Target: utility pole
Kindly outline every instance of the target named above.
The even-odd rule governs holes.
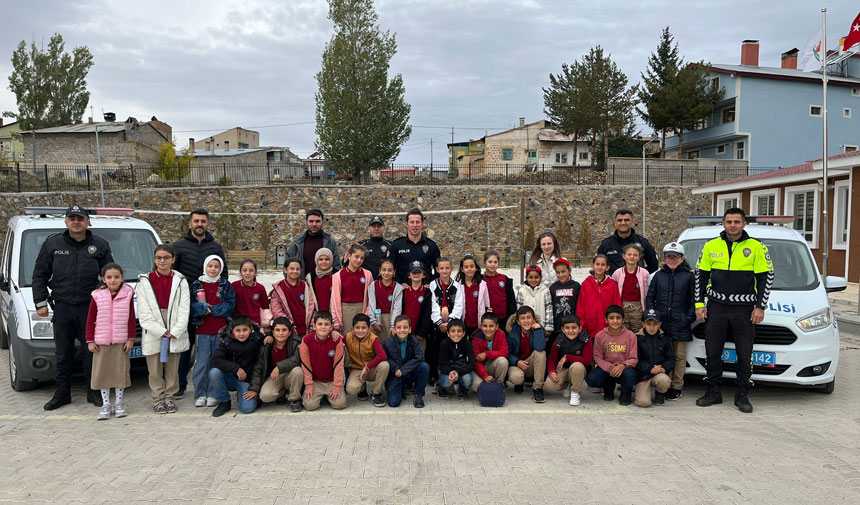
[[[431,138],[430,141],[431,152],[430,153],[430,159],[431,163],[430,164],[431,172],[431,176],[432,178],[433,164],[433,138]]]
[[[453,173],[453,170],[455,158],[454,133],[454,129],[455,128],[451,127],[451,141],[450,158],[450,162],[449,173]]]

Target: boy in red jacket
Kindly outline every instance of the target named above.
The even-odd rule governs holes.
[[[305,393],[303,399],[303,405],[306,410],[311,411],[319,409],[322,398],[326,396],[333,409],[342,409],[346,407],[346,397],[343,389],[344,381],[344,358],[345,348],[343,338],[333,334],[333,323],[331,313],[324,311],[319,311],[314,317],[314,329],[303,338],[299,348],[302,369],[304,376]]]
[[[545,388],[549,391],[563,391],[565,396],[570,396],[570,406],[578,406],[581,402],[582,385],[588,369],[591,365],[593,354],[593,345],[590,336],[582,330],[579,318],[574,315],[568,315],[563,317],[559,323],[564,336],[557,339],[552,346],[548,362],[549,368],[548,379],[545,383]]]
[[[508,354],[509,350],[505,333],[499,327],[498,318],[492,313],[487,312],[481,317],[481,329],[473,335],[472,342],[475,358],[475,370],[473,374],[472,390],[476,392],[483,381],[500,381],[504,383],[508,368]]]
[[[632,393],[637,379],[636,366],[638,362],[638,342],[635,334],[623,326],[624,314],[623,308],[618,305],[611,305],[606,310],[606,328],[597,333],[594,344],[594,360],[597,366],[588,373],[586,381],[590,387],[602,387],[604,391],[604,400],[611,402],[614,398],[614,390],[617,383],[621,384],[620,405],[628,405],[632,404]]]

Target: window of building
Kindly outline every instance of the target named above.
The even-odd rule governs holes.
[[[741,197],[740,193],[730,193],[732,194],[717,195],[717,204],[716,215],[723,216],[726,210],[735,207],[739,207]]]
[[[724,145],[720,145],[716,147],[716,154],[724,154],[726,149],[726,146]]]
[[[588,152],[586,151],[581,151],[577,154],[579,154],[579,159],[587,161],[589,158]]]
[[[731,106],[726,108],[722,110],[722,124],[733,122],[735,121],[735,107]]]
[[[505,148],[503,149],[502,150],[502,161],[512,161],[513,159],[513,149],[511,148]]]
[[[859,97],[860,97],[860,87],[856,87],[852,88],[852,96]]]
[[[778,188],[750,192],[750,208],[749,210],[751,215],[777,215],[778,211],[779,195],[779,190]]]
[[[693,127],[692,130],[693,131],[701,130],[706,128],[707,126],[707,120],[708,119],[704,118],[696,122]]]
[[[736,159],[741,160],[745,159],[745,142],[741,141],[737,142],[736,142],[735,146],[736,154]]]
[[[809,115],[811,116],[818,117],[822,116],[822,106],[814,105],[810,105],[809,111]]]
[[[849,213],[850,209],[850,190],[848,180],[836,181],[834,187],[834,212],[835,216],[833,234],[833,247],[840,249],[847,249],[849,224],[850,217]]]
[[[844,152],[853,152],[858,150],[858,146],[854,145],[844,145],[843,148]]]
[[[791,226],[801,234],[809,244],[811,248],[817,248],[817,221],[816,217],[817,213],[818,201],[817,195],[818,191],[816,183],[811,185],[795,186],[786,188],[786,212],[795,217]]]
[[[557,151],[559,152],[555,152],[554,160],[556,165],[566,165],[569,163],[568,160],[568,152],[564,151]]]
[[[714,89],[719,89],[720,85],[720,81],[719,77],[713,77],[710,82],[711,84],[711,88]]]
[[[687,159],[693,160],[699,158],[700,153],[699,149],[694,151],[689,151],[687,154]]]
[[[247,149],[249,148],[249,144],[240,142],[239,144],[238,142],[239,149]]]
[[[852,114],[852,112],[851,108],[844,108],[843,111],[843,117],[846,118],[851,118]]]

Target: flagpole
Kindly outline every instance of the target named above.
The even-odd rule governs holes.
[[[826,8],[822,8],[822,58],[823,108],[822,112],[823,122],[823,153],[822,168],[823,188],[824,188],[822,201],[823,205],[822,222],[823,229],[822,264],[823,276],[826,277],[829,273],[829,216],[828,205],[829,201],[828,194],[828,138],[827,85],[828,81],[827,56],[826,19]]]

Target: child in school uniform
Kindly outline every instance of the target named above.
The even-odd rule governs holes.
[[[370,319],[366,314],[356,314],[352,322],[352,329],[345,335],[345,344],[349,358],[350,369],[346,384],[346,393],[351,394],[357,394],[358,400],[365,401],[369,398],[375,407],[384,407],[385,403],[382,394],[384,385],[388,377],[390,366],[385,352],[377,336],[371,332]],[[372,395],[368,395],[366,381],[373,381]]]
[[[486,284],[490,303],[489,308],[498,318],[500,323],[504,323],[510,315],[516,312],[516,299],[513,290],[513,281],[505,275],[498,272],[498,268],[500,263],[500,258],[497,252],[490,250],[484,254],[484,264],[485,270],[483,274],[483,280]]]
[[[614,391],[617,384],[621,384],[620,405],[626,406],[632,404],[632,394],[637,378],[636,366],[638,362],[638,341],[636,335],[623,325],[623,309],[618,305],[612,305],[606,309],[605,316],[607,327],[599,331],[595,337],[593,346],[595,367],[586,375],[586,381],[589,387],[602,388],[604,392],[604,401],[610,401],[614,400]]]
[[[577,313],[578,303],[580,297],[581,287],[580,283],[571,278],[571,266],[569,260],[563,257],[556,259],[553,265],[553,269],[556,277],[556,281],[550,285],[548,291],[551,302],[554,322],[568,315],[574,315]],[[548,334],[548,349],[552,349],[552,344],[561,332],[559,327],[557,331]]]
[[[421,261],[415,261],[410,264],[409,283],[404,290],[403,299],[403,314],[409,318],[411,330],[417,338],[423,354],[425,352],[432,324],[431,319],[432,304],[430,290],[424,282],[427,276],[426,268]]]
[[[616,269],[611,278],[617,283],[621,300],[621,304],[625,314],[624,323],[634,334],[642,328],[642,318],[645,307],[650,273],[646,269],[639,266],[639,261],[644,250],[638,244],[628,244],[623,247],[623,258],[626,264],[621,268]]]
[[[481,316],[486,313],[490,305],[487,286],[482,277],[479,266],[475,257],[471,255],[466,255],[460,260],[458,273],[455,280],[463,286],[464,308],[464,317],[463,321],[466,327],[466,335],[471,336],[479,329]]]
[[[319,409],[323,398],[327,398],[332,408],[337,410],[344,409],[347,403],[344,388],[344,381],[345,369],[344,363],[346,352],[343,338],[333,331],[333,325],[331,313],[324,311],[318,311],[314,317],[313,330],[304,337],[299,347],[305,392],[303,398],[303,407],[310,412]]]
[[[331,295],[333,283],[333,275],[335,271],[333,267],[333,255],[330,249],[323,247],[318,250],[315,254],[315,268],[309,270],[306,276],[305,282],[312,288],[314,303],[316,310],[321,311],[330,312],[331,308]]]
[[[249,391],[253,393],[249,396],[258,396],[261,402],[266,403],[276,402],[280,403],[288,401],[292,412],[300,412],[302,408],[301,403],[301,390],[303,383],[303,375],[300,364],[299,348],[302,338],[294,330],[292,323],[285,317],[277,317],[272,322],[272,332],[273,342],[261,346],[256,363],[249,382]]]
[[[260,347],[263,345],[263,336],[256,325],[247,316],[239,316],[219,332],[219,345],[212,357],[209,373],[209,392],[219,403],[212,413],[212,417],[220,417],[231,410],[232,406],[228,389],[235,389],[237,393],[237,401],[240,412],[247,414],[254,412],[257,406],[257,392],[250,390],[251,375],[256,365]]]
[[[230,323],[235,306],[235,293],[229,281],[221,276],[224,265],[220,256],[210,255],[204,260],[204,274],[194,281],[191,288],[191,324],[196,325],[197,343],[197,355],[192,372],[196,407],[215,407],[219,401],[209,392],[209,376],[210,362],[220,342],[219,331]]]
[[[153,409],[156,414],[168,414],[177,412],[175,396],[179,388],[178,366],[181,353],[190,348],[187,330],[190,313],[190,287],[185,277],[180,273],[172,269],[175,259],[175,250],[171,245],[161,244],[154,249],[154,271],[139,276],[135,293],[138,299],[138,316],[142,331],[142,352],[145,357],[149,374],[149,385],[152,395]],[[166,338],[167,352],[166,358],[161,351]]]
[[[274,318],[285,317],[293,324],[296,332],[300,337],[308,333],[315,310],[314,298],[310,284],[300,279],[301,273],[301,261],[297,258],[287,258],[284,262],[284,279],[275,284],[269,294],[271,311]]]
[[[558,320],[562,335],[558,337],[551,348],[548,363],[549,373],[545,388],[550,392],[562,391],[564,396],[570,396],[569,405],[578,406],[581,402],[582,385],[593,360],[593,345],[591,337],[582,329],[579,318],[574,315],[569,315]]]
[[[465,333],[465,326],[461,319],[449,319],[447,327],[447,337],[440,343],[439,360],[439,378],[437,386],[437,394],[439,398],[447,398],[456,383],[458,391],[458,398],[465,401],[468,397],[468,391],[472,384],[472,374],[475,362],[474,351],[471,340]]]
[[[652,404],[651,393],[651,387],[655,389],[653,404],[658,405],[664,404],[665,396],[671,384],[670,375],[675,367],[675,359],[672,349],[672,342],[661,330],[661,323],[657,311],[652,309],[645,313],[643,327],[637,334],[638,339],[637,354],[638,360],[637,367],[638,379],[635,389],[635,404],[640,407],[648,407]]]
[[[509,352],[508,356],[509,366],[507,374],[511,383],[515,386],[515,393],[522,393],[524,389],[524,382],[527,376],[533,378],[533,402],[538,403],[545,403],[543,388],[546,376],[547,360],[546,347],[547,341],[544,328],[536,322],[533,309],[527,305],[518,309],[514,315],[516,320],[507,338]]]
[[[351,331],[353,318],[357,315],[366,313],[368,304],[368,288],[373,280],[371,272],[361,267],[364,261],[367,252],[364,246],[353,244],[348,249],[346,266],[332,276],[331,311],[335,330],[343,334]]]
[[[593,259],[590,274],[582,284],[576,306],[576,315],[581,320],[583,329],[590,335],[595,335],[607,326],[605,314],[608,307],[614,305],[621,305],[620,295],[616,282],[606,275],[609,265],[607,255],[597,254]]]
[[[516,297],[517,309],[527,305],[532,308],[534,312],[536,322],[543,327],[548,336],[553,330],[554,317],[552,304],[549,289],[542,281],[543,275],[543,271],[541,267],[536,265],[531,265],[526,268],[526,283],[519,286],[516,292]]]
[[[368,301],[367,314],[371,320],[371,328],[383,344],[392,334],[394,319],[402,313],[404,287],[395,281],[395,265],[393,261],[387,258],[381,261],[379,268],[379,279],[373,282],[368,290]]]
[[[383,346],[389,365],[389,374],[385,385],[388,395],[387,400],[389,407],[398,407],[401,403],[404,396],[409,392],[414,392],[413,404],[415,408],[421,408],[425,406],[424,398],[426,386],[429,375],[429,366],[424,359],[424,354],[417,338],[412,332],[410,320],[404,313],[394,319],[394,336],[386,341]]]
[[[438,277],[431,282],[429,288],[431,295],[431,318],[433,326],[427,345],[426,359],[430,367],[430,385],[434,386],[439,377],[438,365],[439,347],[442,341],[447,338],[447,325],[449,320],[463,318],[464,301],[462,286],[452,278],[453,265],[450,259],[445,257],[440,257],[436,262],[435,267]]]
[[[123,401],[123,390],[131,385],[129,352],[133,346],[136,332],[133,288],[124,282],[124,272],[121,266],[115,263],[109,263],[101,269],[102,286],[93,291],[87,319],[86,338],[89,352],[94,353],[90,387],[95,390],[100,390],[103,404],[97,416],[97,420],[108,420],[113,412],[116,417],[126,417],[128,413]],[[115,389],[115,405],[110,404],[110,388]]]
[[[240,279],[232,283],[236,298],[235,306],[233,314],[234,318],[240,315],[248,317],[265,332],[269,329],[272,317],[272,313],[269,307],[269,300],[264,286],[258,283],[256,279],[258,266],[255,260],[245,258],[240,265]]]
[[[472,343],[475,356],[475,369],[473,373],[472,390],[476,392],[483,381],[499,381],[504,383],[508,370],[508,358],[509,350],[506,335],[499,327],[499,321],[495,314],[488,312],[481,317],[481,329],[472,336]]]

